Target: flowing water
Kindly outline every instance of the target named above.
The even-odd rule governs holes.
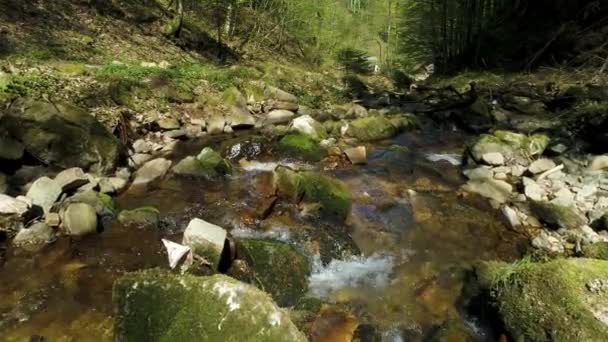
[[[0,339],[7,341],[27,341],[39,335],[49,341],[97,341],[112,340],[112,314],[111,287],[114,280],[124,272],[153,267],[168,267],[161,237],[180,242],[180,235],[190,219],[199,217],[225,227],[236,237],[272,238],[306,246],[314,265],[309,281],[309,294],[332,302],[348,304],[362,326],[372,329],[386,341],[432,340],[432,332],[447,322],[460,322],[477,331],[479,341],[493,339],[478,321],[465,313],[462,303],[462,290],[467,270],[477,260],[497,259],[512,260],[520,256],[526,245],[525,238],[508,229],[498,214],[478,198],[460,196],[457,191],[462,182],[459,165],[466,137],[456,132],[439,130],[403,134],[392,140],[368,146],[368,164],[364,166],[336,165],[292,160],[266,145],[256,160],[236,167],[233,175],[221,181],[168,177],[141,190],[126,192],[115,199],[118,209],[131,209],[142,206],[155,206],[162,212],[160,229],[128,227],[115,223],[100,234],[76,240],[63,237],[36,253],[7,249],[5,262],[0,268]],[[252,214],[268,181],[270,172],[278,163],[297,168],[323,169],[347,183],[354,197],[352,214],[344,224],[316,218],[305,218],[279,205],[268,219],[259,223]],[[198,152],[203,145],[221,149],[221,142],[217,139],[183,143],[172,157],[176,160]],[[331,231],[330,237],[319,238],[314,233],[323,230]]]

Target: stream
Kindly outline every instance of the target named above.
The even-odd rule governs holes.
[[[390,140],[368,145],[368,162],[365,166],[331,165],[325,162],[310,163],[283,155],[267,144],[255,159],[243,164],[234,159],[235,173],[219,181],[167,176],[162,181],[149,185],[145,191],[127,191],[115,199],[118,210],[154,205],[162,213],[159,229],[128,227],[115,223],[99,234],[78,239],[62,237],[35,254],[8,248],[4,265],[0,266],[0,330],[4,341],[71,341],[112,341],[112,282],[125,272],[154,267],[167,268],[167,257],[160,239],[181,240],[181,233],[192,218],[198,217],[223,227],[237,238],[250,236],[283,240],[298,245],[311,240],[318,254],[310,256],[314,265],[309,281],[309,295],[333,302],[347,304],[357,316],[362,341],[366,329],[376,331],[383,341],[431,341],[437,328],[449,322],[464,324],[474,331],[480,341],[495,341],[496,337],[479,319],[468,314],[463,306],[462,293],[468,267],[478,260],[515,260],[525,251],[529,239],[507,228],[501,215],[480,198],[460,195],[457,190],[464,182],[459,164],[467,136],[457,131],[433,129],[425,129],[415,132],[406,132]],[[267,219],[260,222],[251,217],[273,167],[279,164],[326,171],[345,182],[353,194],[352,213],[345,223],[302,217],[279,205]],[[198,152],[206,145],[223,152],[227,149],[218,137],[180,143],[171,158],[175,161]],[[333,236],[350,235],[355,248],[340,247],[338,237],[330,243],[315,243],[316,236],[303,226],[334,230]],[[250,137],[242,134],[237,140]]]

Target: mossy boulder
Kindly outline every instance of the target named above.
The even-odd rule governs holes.
[[[501,153],[506,159],[513,159],[524,162],[533,156],[541,155],[548,146],[550,141],[549,137],[543,134],[535,134],[530,136],[513,132],[500,130],[490,134],[483,134],[474,142],[470,148],[470,152],[476,161],[481,161],[484,154],[491,153]]]
[[[542,221],[551,227],[556,228],[560,228],[573,229],[578,228],[586,224],[586,220],[578,211],[575,207],[571,207],[563,206],[548,202],[536,201],[529,204],[533,214]]]
[[[47,164],[58,166],[63,168],[78,167],[100,173],[105,173],[114,169],[122,151],[120,142],[102,125],[91,115],[81,108],[65,103],[57,102],[53,103],[28,99],[19,99],[10,106],[5,115],[0,118],[0,131],[7,131],[12,138],[21,143],[30,154]]]
[[[205,147],[198,156],[194,157],[192,156],[184,158],[173,167],[173,172],[180,175],[198,176],[208,178],[214,178],[232,173],[232,166],[230,162],[222,157],[219,153],[208,147]]]
[[[189,275],[177,275],[164,271],[154,269],[126,274],[114,283],[113,292],[113,301],[115,308],[115,340],[120,341],[235,341],[306,341],[305,337],[290,320],[288,314],[279,309],[268,295],[252,286],[223,275],[217,275],[209,277],[197,277]]]
[[[602,242],[598,242],[588,245],[583,248],[583,254],[585,258],[597,259],[608,260],[608,242]]]
[[[302,157],[307,160],[314,161],[321,160],[325,156],[326,152],[324,149],[322,149],[316,141],[305,135],[301,134],[289,134],[280,139],[280,147],[286,152],[295,156]]]
[[[349,123],[346,134],[361,141],[371,141],[388,139],[396,135],[400,130],[398,122],[394,122],[383,116],[377,115],[354,120]]]
[[[316,203],[320,203],[322,212],[344,219],[349,215],[352,205],[352,195],[344,183],[337,179],[318,172],[310,171],[301,171],[299,172],[283,166],[279,166],[274,171],[274,183],[278,194],[291,200],[297,202],[301,200],[305,202]]]
[[[499,262],[483,262],[476,268],[478,283],[489,293],[508,332],[516,341],[604,341],[608,335],[608,323],[605,312],[608,307],[608,288],[602,285],[608,283],[608,261],[588,259],[559,259],[544,263],[534,263],[526,260],[511,264]]]
[[[144,226],[158,226],[160,219],[160,211],[153,207],[142,207],[131,210],[122,210],[118,216],[118,220],[121,224],[125,225]]]
[[[311,266],[308,258],[292,246],[284,242],[253,239],[243,239],[238,241],[238,255],[246,260],[252,269],[254,274],[255,283],[263,290],[269,293],[280,306],[294,306],[302,296],[306,293],[308,285],[308,277],[311,271]]]

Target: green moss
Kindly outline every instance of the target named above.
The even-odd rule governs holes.
[[[531,210],[537,217],[550,226],[556,228],[562,228],[571,229],[578,228],[586,224],[586,220],[582,216],[575,207],[570,207],[562,206],[548,202],[532,202],[530,205]]]
[[[283,150],[296,156],[301,156],[308,160],[312,161],[316,161],[320,160],[325,156],[326,152],[320,147],[318,143],[309,137],[305,135],[301,134],[289,134],[280,139],[280,145]]]
[[[87,71],[86,65],[82,63],[68,62],[58,62],[53,64],[55,68],[59,73],[68,75],[73,76],[84,75]]]
[[[592,244],[588,245],[583,248],[583,253],[586,258],[597,259],[608,260],[608,242],[599,242]]]
[[[317,172],[306,171],[299,174],[301,178],[299,184],[304,201],[311,202],[320,203],[324,212],[334,215],[340,218],[345,219],[350,213],[352,205],[352,199],[351,194],[344,183],[337,179],[326,176]]]
[[[261,289],[269,293],[280,306],[292,306],[296,304],[302,296],[306,293],[308,285],[308,277],[310,274],[311,266],[307,258],[292,246],[284,242],[250,239],[239,240],[239,256],[243,256],[253,270],[256,283]]]
[[[240,91],[236,87],[232,86],[224,91],[223,94],[222,99],[225,105],[228,106],[233,106],[246,107],[247,103],[246,99],[244,97]]]
[[[101,205],[104,209],[104,211],[114,214],[116,211],[114,202],[113,198],[109,195],[104,193],[98,193],[97,196]]]
[[[121,224],[126,225],[151,226],[156,226],[159,224],[160,216],[160,211],[153,207],[142,207],[131,210],[122,210],[118,216],[118,220]]]
[[[126,342],[153,341],[294,341],[306,341],[305,337],[296,328],[287,315],[278,308],[267,295],[251,286],[222,275],[209,277],[181,276],[158,270],[149,270],[127,274],[116,281],[113,288],[113,300],[115,307],[115,339]]]
[[[590,281],[608,278],[608,262],[589,259],[558,259],[545,263],[534,263],[527,260],[513,264],[497,262],[484,262],[477,269],[477,275],[481,286],[490,292],[507,329],[516,340],[529,341],[603,341],[608,333],[608,327],[594,316],[594,311],[606,306],[608,302],[608,291],[590,292],[586,286]]]
[[[173,167],[173,171],[178,174],[205,177],[209,179],[233,173],[232,172],[232,166],[228,160],[222,158],[220,154],[208,147],[205,147],[197,157],[186,157]]]
[[[288,167],[282,166],[277,166],[273,173],[273,180],[274,186],[277,192],[282,196],[287,197],[290,201],[295,202],[299,200],[301,195],[300,181],[300,177],[298,172]]]
[[[350,122],[347,132],[348,135],[362,141],[371,141],[388,139],[396,135],[400,131],[390,120],[383,116],[369,116],[371,117],[360,118]]]

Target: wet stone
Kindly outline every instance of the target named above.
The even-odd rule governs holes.
[[[57,200],[61,194],[62,190],[59,184],[55,181],[47,177],[42,177],[35,181],[30,188],[27,193],[27,197],[32,199],[33,204],[42,207],[46,213]]]
[[[97,230],[97,214],[95,208],[88,204],[84,203],[73,203],[68,206],[64,213],[63,220],[62,219],[64,228],[69,235],[76,236],[80,236],[95,233]]]
[[[211,267],[216,271],[219,267],[226,242],[227,234],[226,230],[218,226],[205,221],[201,219],[196,218],[191,220],[184,232],[182,244],[191,247],[193,252],[201,256],[211,263]]]
[[[89,178],[84,172],[81,168],[72,168],[61,171],[54,179],[64,192],[81,187],[89,182]]]

